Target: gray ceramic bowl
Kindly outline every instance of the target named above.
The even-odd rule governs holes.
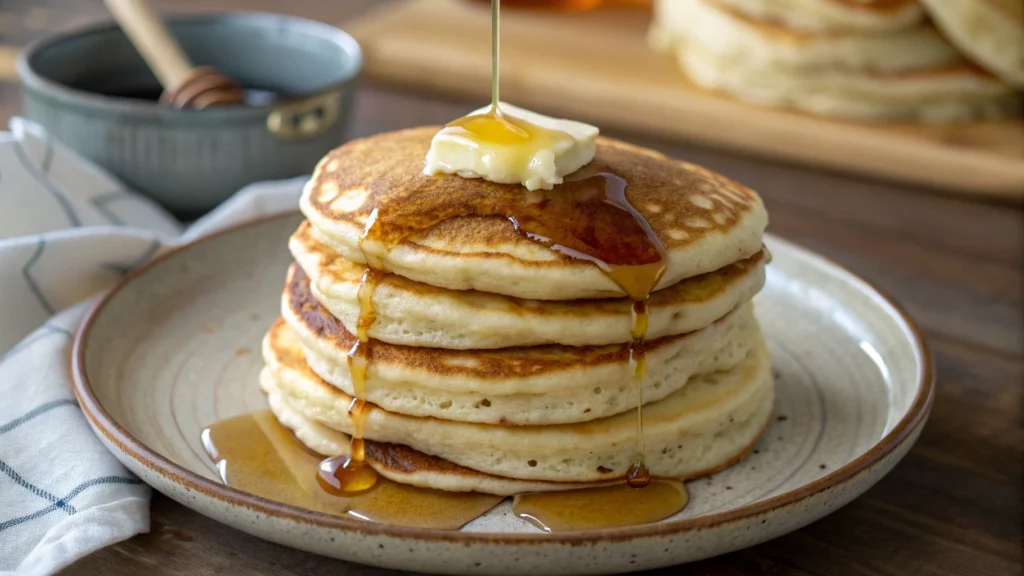
[[[160,85],[125,36],[115,25],[103,25],[46,38],[29,46],[18,60],[18,72],[23,86],[25,115],[48,129],[52,135],[177,214],[194,215],[209,210],[244,185],[261,180],[284,178],[308,173],[325,153],[342,142],[354,99],[355,81],[363,63],[359,46],[350,35],[326,24],[295,17],[258,13],[236,13],[173,18],[167,24],[195,65],[211,65],[246,86],[273,91],[279,98],[262,104],[199,110],[173,110],[156,104]]]

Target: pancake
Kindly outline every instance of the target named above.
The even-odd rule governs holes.
[[[516,479],[556,482],[600,482],[623,478],[634,458],[635,414],[629,413],[582,423],[545,426],[494,426],[411,416],[390,412],[368,403],[363,437],[377,442],[407,446],[415,450],[490,475]],[[652,476],[686,478],[700,475],[732,462],[756,441],[772,412],[773,386],[768,351],[761,340],[732,370],[694,377],[680,390],[645,407],[644,415],[647,462]],[[260,376],[264,389],[280,391],[286,403],[306,418],[347,434],[354,429],[347,410],[353,398],[319,378],[306,364],[298,340],[287,326],[278,321],[264,340],[264,354],[267,365]]]
[[[423,161],[437,127],[423,127],[354,140],[328,154],[318,165],[299,203],[303,212],[329,248],[350,261],[365,263],[425,284],[455,290],[475,290],[527,299],[564,300],[623,296],[625,292],[594,263],[564,255],[540,243],[519,235],[507,215],[480,215],[482,210],[502,212],[507,207],[522,207],[542,197],[521,187],[449,175],[423,176]],[[598,138],[595,160],[582,170],[590,174],[612,173],[627,181],[627,199],[647,222],[667,252],[667,270],[656,288],[666,288],[685,278],[713,271],[760,252],[767,218],[762,202],[752,190],[697,166],[665,157],[659,153],[605,138]],[[564,182],[548,194],[578,196],[591,189],[593,182]],[[372,238],[359,242],[369,222],[377,232],[390,234],[387,243]],[[612,236],[622,229],[617,225],[634,223],[623,211],[622,222],[596,233]]]
[[[658,51],[670,53],[685,46],[694,45],[723,59],[748,61],[752,67],[787,69],[794,73],[838,69],[867,70],[878,72],[891,72],[933,68],[952,64],[961,60],[961,56],[934,27],[922,25],[896,32],[872,34],[846,33],[809,33],[745,16],[716,0],[662,0],[656,4],[656,16],[649,37],[652,47]]]
[[[894,31],[909,28],[920,23],[924,18],[924,13],[918,0],[717,0],[722,4],[756,19],[776,23],[798,30],[817,32],[856,32],[869,34]]]
[[[599,486],[609,482],[571,483],[505,478],[479,472],[412,449],[406,446],[368,440],[364,442],[366,462],[384,477],[403,484],[452,492],[477,492],[508,496],[520,493],[533,492],[558,491]],[[271,410],[277,420],[292,432],[296,439],[310,450],[326,457],[350,455],[350,436],[306,417],[288,403],[272,378],[262,378],[261,382]]]
[[[688,24],[673,31],[674,47],[681,68],[694,83],[753,103],[798,109],[818,114],[858,120],[918,120],[928,122],[947,122],[1007,116],[1019,112],[1020,96],[993,76],[963,60],[910,70],[899,70],[905,65],[926,62],[925,54],[939,55],[934,62],[945,62],[953,49],[923,49],[924,43],[914,49],[894,50],[895,45],[880,51],[864,50],[861,45],[837,43],[834,55],[820,50],[814,58],[799,41],[791,45],[792,32],[778,36],[764,33],[765,25],[751,25],[750,21],[706,0],[677,0],[668,4],[676,15],[674,21]],[[651,37],[658,44],[661,33],[656,25]]]
[[[636,399],[628,346],[578,347],[551,346],[465,351],[398,346],[374,341],[371,349],[366,400],[391,411],[418,416],[491,424],[534,425],[585,421],[636,409]],[[654,402],[681,388],[692,374],[730,369],[744,358],[760,336],[749,304],[697,332],[645,342],[648,368],[643,395],[645,402]],[[301,345],[309,367],[327,382],[349,395],[354,392],[346,356],[357,340],[311,296],[308,280],[298,267],[293,267],[282,300],[282,315]]]
[[[1020,114],[1021,96],[993,76],[967,63],[940,69],[893,75],[860,73],[835,70],[803,74],[763,67],[755,62],[728,59],[692,46],[679,50],[679,63],[691,81],[702,87],[723,92],[742,100],[758,104],[797,109],[816,114],[854,120],[871,121],[913,120],[929,123],[956,122],[1007,117]]]
[[[976,62],[1008,83],[1019,88],[1024,88],[1024,4],[1019,0],[921,0],[936,23],[953,43]]]
[[[523,299],[474,291],[458,291],[430,286],[389,273],[379,282],[373,295],[375,320],[368,330],[372,339],[400,345],[454,349],[483,349],[554,344],[574,346],[596,346],[629,342],[632,302],[627,299],[592,299],[561,302]],[[648,302],[649,315],[648,340],[690,332],[706,327],[749,300],[764,286],[765,255],[760,253],[719,270],[684,280],[653,295]],[[341,321],[350,333],[355,333],[360,310],[358,290],[365,267],[339,257],[315,238],[310,226],[304,222],[292,237],[289,246],[296,261],[310,277],[314,297]]]
[[[506,496],[532,492],[560,491],[595,487],[610,484],[617,481],[575,483],[571,482],[548,482],[540,480],[521,480],[482,473],[418,451],[403,445],[383,443],[367,440],[365,446],[366,462],[381,475],[393,481],[417,487],[455,492],[475,492]],[[261,382],[267,394],[272,413],[306,448],[325,457],[344,456],[350,453],[349,436],[306,417],[288,403],[271,378],[263,378]],[[729,460],[716,467],[694,473],[689,479],[712,474],[733,464],[747,455],[756,442],[755,440],[738,452]]]

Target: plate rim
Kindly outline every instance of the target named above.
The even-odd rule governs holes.
[[[897,449],[927,419],[935,396],[935,370],[932,355],[922,332],[906,311],[886,293],[850,269],[800,245],[771,234],[765,234],[774,243],[784,244],[819,264],[839,271],[861,290],[875,297],[903,326],[917,355],[915,362],[921,374],[914,399],[905,415],[881,439],[850,462],[811,482],[770,498],[713,514],[658,523],[553,534],[455,531],[362,521],[310,510],[253,495],[200,475],[166,458],[136,438],[108,413],[94,393],[88,378],[85,357],[91,330],[109,302],[129,284],[170,258],[226,235],[273,221],[302,215],[296,209],[266,215],[232,225],[171,249],[132,271],[104,293],[89,309],[76,332],[70,362],[73,387],[80,406],[94,428],[127,457],[175,484],[231,506],[237,506],[278,519],[346,532],[452,543],[573,544],[596,541],[620,541],[643,537],[665,536],[714,527],[752,518],[794,504],[846,482],[883,460]]]

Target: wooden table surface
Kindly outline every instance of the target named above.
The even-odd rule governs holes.
[[[685,574],[903,575],[996,575],[1020,573],[1022,558],[1022,449],[1024,442],[1024,220],[1019,207],[966,201],[907,187],[821,172],[628,133],[611,134],[717,170],[760,191],[770,209],[772,233],[794,240],[855,270],[900,301],[922,327],[934,354],[939,378],[933,414],[917,445],[895,470],[861,498],[813,525],[760,546],[686,566]],[[97,575],[366,575],[389,572],[314,556],[256,539],[206,518],[156,493],[153,499],[151,532],[99,551],[68,568],[66,574]],[[467,110],[467,103],[366,85],[360,94],[352,136],[450,120]],[[19,45],[46,32],[103,15],[101,0],[4,0],[0,5],[0,70]],[[335,0],[163,0],[175,10],[232,9],[278,10],[338,23],[380,0]],[[18,84],[0,72],[0,121],[19,112]]]

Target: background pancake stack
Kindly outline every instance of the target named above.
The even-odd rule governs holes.
[[[1011,85],[1024,86],[1024,34],[1019,9],[999,5],[1003,0],[930,0],[926,3],[956,47],[927,20],[924,8],[915,0],[878,0],[863,2],[841,0],[658,0],[648,41],[655,50],[676,54],[680,67],[694,83],[754,103],[798,109],[818,114],[851,119],[880,121],[905,119],[929,122],[962,121],[1006,116],[1020,113],[1020,95]],[[991,26],[971,26],[980,21],[983,16]]]
[[[630,352],[633,301],[595,264],[563,255],[519,233],[506,214],[481,215],[481,207],[515,207],[572,192],[571,182],[535,198],[523,188],[452,176],[424,177],[423,162],[436,126],[386,134],[351,142],[321,160],[300,204],[307,219],[289,241],[294,259],[282,298],[282,316],[266,335],[261,383],[279,420],[311,449],[328,457],[346,453],[357,423],[349,411],[356,395],[367,403],[360,413],[367,463],[388,479],[424,487],[507,495],[530,491],[561,490],[623,480],[635,457],[637,392]],[[689,478],[715,471],[741,458],[756,441],[771,414],[773,395],[770,361],[749,301],[762,288],[768,257],[761,244],[767,217],[758,195],[742,186],[701,168],[613,140],[599,138],[596,157],[583,171],[618,174],[627,182],[626,196],[664,246],[668,268],[649,301],[643,417],[647,464],[653,477]],[[366,345],[364,390],[353,367],[353,347]],[[635,222],[623,211],[623,227]]]

